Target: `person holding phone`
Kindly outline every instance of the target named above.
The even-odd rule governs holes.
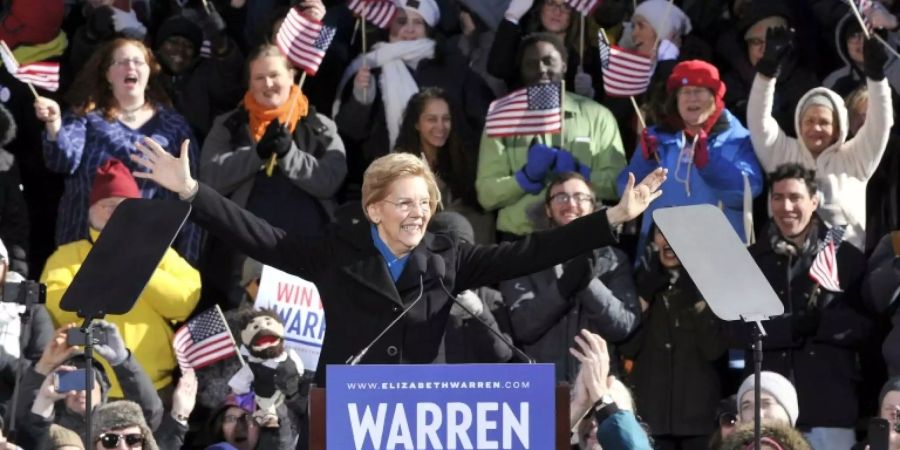
[[[87,363],[79,348],[69,344],[68,335],[75,325],[69,324],[57,329],[38,362],[23,375],[16,418],[22,432],[19,443],[24,448],[41,448],[48,433],[50,425],[54,423],[79,433],[85,427],[86,395],[84,371]],[[126,346],[115,324],[98,319],[94,323],[94,330],[107,336],[107,343],[94,345],[94,353],[108,361],[114,373],[120,381],[124,396],[140,405],[150,429],[154,429],[160,424],[163,414],[163,405],[147,375]],[[93,362],[95,384],[90,391],[92,404],[95,408],[107,403],[110,384],[107,374],[101,365]],[[86,448],[94,444],[85,442]],[[77,370],[81,373],[69,375]]]

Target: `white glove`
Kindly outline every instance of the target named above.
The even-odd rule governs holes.
[[[532,6],[534,0],[512,0],[505,13],[505,18],[518,25],[519,20],[525,15]]]
[[[117,32],[121,32],[128,30],[141,37],[145,36],[147,32],[146,28],[138,19],[133,9],[127,12],[118,8],[113,7],[113,21],[114,27]]]
[[[595,94],[595,91],[593,87],[591,75],[584,72],[579,68],[578,72],[574,79],[575,93],[589,98],[593,98]]]
[[[668,39],[663,39],[660,43],[658,47],[657,56],[657,61],[674,60],[679,57],[679,50],[677,46]]]
[[[482,300],[471,290],[466,290],[457,295],[457,302],[461,304],[475,315],[481,315],[484,308]],[[469,313],[458,304],[455,302],[451,309],[451,314],[457,317],[468,317]]]

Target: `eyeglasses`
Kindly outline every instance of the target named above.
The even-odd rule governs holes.
[[[405,199],[397,202],[385,199],[382,201],[392,204],[398,212],[405,213],[409,213],[415,206],[422,212],[430,212],[432,204],[430,199],[423,199],[419,200]]]
[[[126,58],[115,60],[113,60],[112,64],[121,67],[126,67],[132,64],[136,67],[142,67],[148,64],[146,62],[143,58],[137,57],[132,58]]]
[[[565,192],[561,192],[550,196],[550,202],[559,205],[568,204],[573,198],[578,204],[585,205],[589,204],[593,205],[595,201],[594,197],[589,194],[580,192],[571,194]]]
[[[737,424],[738,418],[736,414],[730,412],[721,413],[718,417],[718,422],[719,426],[724,427],[734,426]]]
[[[105,449],[117,449],[122,438],[128,448],[141,448],[146,440],[143,435],[139,433],[124,434],[110,433],[104,433],[100,435],[98,440]]]
[[[246,424],[251,426],[256,425],[256,422],[252,416],[248,414],[238,415],[230,415],[226,414],[223,419],[223,423],[228,424],[235,424],[239,422],[245,422]]]

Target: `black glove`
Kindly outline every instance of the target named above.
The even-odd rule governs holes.
[[[864,56],[863,69],[866,77],[875,81],[880,81],[885,78],[884,67],[888,59],[888,54],[883,43],[879,42],[874,36],[865,41],[863,47],[863,58]]]
[[[671,274],[663,267],[659,261],[658,251],[654,251],[647,254],[643,259],[635,274],[635,283],[638,296],[648,303],[652,302],[656,294],[664,290],[670,286]]]
[[[277,366],[275,376],[274,378],[277,389],[283,393],[287,398],[291,398],[298,394],[300,387],[301,377],[295,364],[291,363],[282,363]]]
[[[283,157],[290,151],[292,144],[292,137],[287,127],[283,125],[277,119],[271,121],[262,137],[256,146],[256,152],[262,160],[268,160],[274,153],[279,158]]]
[[[819,326],[820,314],[817,308],[808,308],[794,313],[792,317],[793,330],[795,339],[810,337],[815,336]]]
[[[560,276],[557,282],[557,288],[563,298],[568,299],[587,287],[591,280],[597,277],[598,265],[593,251],[586,254],[577,256],[562,265],[563,272]]]
[[[210,40],[211,47],[216,55],[223,55],[227,50],[228,39],[224,32],[226,27],[225,21],[216,9],[212,2],[207,2],[208,7],[206,16],[201,19],[201,26],[204,36]]]
[[[777,78],[780,72],[782,65],[793,46],[793,32],[785,27],[773,27],[766,30],[766,44],[764,53],[761,59],[757,62],[756,67],[757,72],[771,78]]]

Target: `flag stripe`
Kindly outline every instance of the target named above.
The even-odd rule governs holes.
[[[217,306],[200,314],[193,318],[176,331],[173,341],[173,345],[178,363],[182,368],[191,368],[198,369],[235,355],[237,351],[231,337],[230,332]]]
[[[384,29],[388,28],[392,20],[396,13],[397,9],[396,5],[390,1],[382,0],[353,0],[348,5],[349,9],[358,16],[365,17],[365,20],[372,23],[380,28]]]
[[[809,274],[810,278],[817,282],[823,288],[830,291],[838,292],[842,292],[838,275],[838,270],[836,256],[837,249],[842,241],[845,230],[841,227],[834,227],[829,229],[824,241],[815,258],[810,268]]]
[[[558,132],[561,128],[561,103],[562,95],[560,83],[539,84],[517,90],[502,98],[491,103],[486,117],[485,128],[486,134],[490,137],[502,137],[527,134],[537,134]]]
[[[292,8],[283,22],[276,36],[277,45],[293,64],[305,71],[310,75],[315,75],[333,38],[335,31],[333,27],[324,26],[322,23],[306,18],[296,8]]]
[[[600,0],[566,0],[566,4],[567,4],[578,12],[583,15],[590,15],[596,8],[600,4]]]
[[[649,86],[653,70],[653,64],[651,59],[637,53],[610,44],[601,31],[598,37],[599,50],[601,61],[601,69],[606,93],[611,96],[630,96],[642,94]]]

